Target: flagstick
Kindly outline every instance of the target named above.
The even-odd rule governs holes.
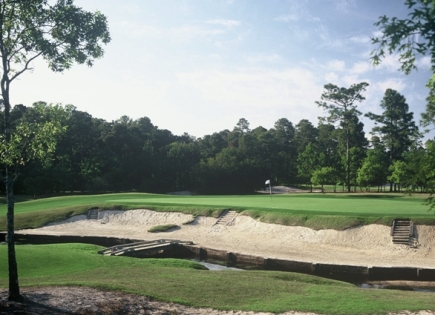
[[[272,198],[271,187],[271,183],[269,182],[270,192],[270,196],[272,202]]]

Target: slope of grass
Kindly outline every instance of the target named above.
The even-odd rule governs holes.
[[[428,212],[428,206],[424,205],[424,195],[408,196],[400,194],[312,194],[308,193],[285,195],[275,195],[271,197],[267,195],[235,196],[175,196],[139,193],[123,193],[119,194],[87,195],[83,196],[67,196],[17,202],[15,208],[16,228],[36,228],[53,221],[59,221],[77,214],[84,214],[89,207],[99,207],[103,209],[116,209],[123,210],[145,208],[160,211],[179,211],[195,215],[218,216],[223,209],[231,208],[265,222],[289,225],[297,225],[320,229],[324,228],[343,229],[357,225],[374,223],[389,224],[393,218],[407,217],[412,219],[418,224],[435,225],[435,217],[432,212]],[[7,206],[3,204],[0,207],[0,229],[5,229],[6,225],[5,215]]]
[[[92,245],[74,244],[59,244],[55,245],[17,245],[17,255],[21,286],[74,285],[80,285],[146,295],[160,300],[176,302],[196,307],[207,307],[226,310],[241,310],[263,312],[284,312],[290,310],[328,314],[382,314],[404,310],[416,311],[421,310],[435,310],[432,294],[401,291],[360,289],[350,284],[311,276],[292,273],[263,271],[207,271],[199,264],[187,261],[171,259],[140,259],[124,257],[101,256],[97,254],[98,247]],[[0,268],[0,287],[6,288],[8,284],[7,275],[7,268]],[[7,266],[6,246],[0,246],[0,266]]]

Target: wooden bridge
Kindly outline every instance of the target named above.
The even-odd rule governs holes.
[[[179,245],[193,245],[193,242],[187,241],[169,240],[163,239],[158,240],[148,241],[133,242],[135,243],[118,245],[110,247],[105,248],[97,252],[100,254],[108,256],[137,256],[143,257],[155,255],[178,246]]]

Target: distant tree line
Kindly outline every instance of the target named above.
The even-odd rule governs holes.
[[[252,129],[247,119],[241,118],[232,130],[223,130],[197,139],[187,134],[179,136],[153,125],[148,117],[133,120],[126,116],[111,122],[96,118],[73,107],[66,122],[66,131],[58,142],[55,153],[49,162],[32,161],[21,168],[15,187],[16,193],[43,194],[74,192],[97,192],[134,191],[163,193],[188,190],[201,194],[245,194],[264,188],[265,179],[271,179],[273,185],[341,185],[345,191],[365,190],[373,186],[393,192],[410,186],[425,191],[432,188],[435,168],[435,141],[429,141],[423,145],[420,133],[404,97],[392,89],[386,91],[381,103],[383,114],[365,113],[376,124],[367,138],[355,104],[364,100],[363,93],[368,84],[360,83],[347,88],[341,88],[331,84],[326,85],[318,105],[325,109],[325,116],[320,118],[317,127],[305,118],[295,124],[285,118],[277,120],[273,128],[267,129],[260,126]],[[34,114],[33,108],[17,104],[11,112],[12,121],[31,120],[37,123],[38,116]]]

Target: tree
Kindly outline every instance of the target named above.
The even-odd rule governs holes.
[[[404,96],[403,96],[396,91],[391,89],[387,89],[380,105],[384,110],[381,116],[370,112],[365,115],[374,121],[376,126],[372,130],[372,135],[378,135],[381,140],[389,152],[390,165],[396,160],[400,160],[404,152],[408,151],[411,146],[419,135],[417,127],[413,119],[413,113],[409,111],[409,107]]]
[[[315,170],[311,178],[311,183],[315,185],[321,185],[322,192],[323,192],[323,188],[325,184],[335,184],[336,178],[336,173],[333,167],[322,167]]]
[[[48,0],[29,0],[25,1],[13,0],[2,0],[0,4],[0,43],[1,75],[0,84],[4,107],[4,147],[9,148],[13,142],[10,118],[11,105],[10,96],[10,89],[11,83],[24,73],[31,69],[31,63],[40,56],[46,60],[50,69],[56,72],[61,72],[71,67],[73,63],[86,64],[91,67],[95,59],[100,58],[103,54],[102,45],[110,42],[110,37],[105,16],[98,12],[94,13],[87,12],[73,5],[73,0],[59,0],[51,5]],[[7,153],[2,158],[5,165],[4,180],[7,192],[7,214],[9,281],[9,300],[20,300],[21,296],[19,291],[18,276],[14,244],[14,209],[13,192],[14,176],[11,168],[9,151],[3,151]],[[37,152],[41,149],[36,146]]]
[[[302,119],[295,127],[295,131],[294,140],[296,147],[298,155],[299,154],[303,152],[308,144],[309,143],[317,142],[316,141],[316,140],[318,136],[318,131],[316,127],[309,121],[305,119]]]
[[[378,190],[387,181],[388,159],[387,154],[384,145],[380,141],[378,137],[372,137],[372,148],[367,151],[366,156],[361,166],[358,171],[357,180],[359,185],[367,187],[371,185],[375,185],[378,186]]]
[[[274,123],[274,128],[268,131],[273,135],[273,139],[267,139],[267,141],[275,143],[274,150],[270,152],[273,165],[271,177],[277,181],[275,182],[289,184],[294,181],[297,173],[296,160],[297,155],[294,141],[295,129],[290,121],[285,118],[282,118]]]
[[[344,132],[343,136],[345,148],[345,183],[349,193],[351,190],[351,158],[350,154],[351,144],[352,120],[362,114],[356,108],[356,102],[362,102],[365,98],[361,95],[366,89],[369,83],[362,82],[353,85],[348,88],[340,87],[333,84],[326,84],[324,87],[325,91],[321,94],[321,101],[316,101],[316,104],[328,112],[329,116],[327,117],[320,117],[319,120],[331,123],[339,123]]]
[[[298,163],[297,167],[299,176],[305,183],[310,182],[310,192],[312,192],[312,183],[313,185],[312,178],[314,173],[319,167],[320,161],[323,159],[318,149],[315,144],[310,142],[307,145],[304,151],[298,155],[297,159]]]
[[[383,34],[378,37],[372,37],[372,43],[378,47],[371,52],[371,59],[374,65],[379,65],[385,57],[386,53],[391,54],[397,51],[399,54],[399,60],[401,64],[400,70],[406,74],[410,74],[412,71],[417,69],[416,62],[417,55],[429,55],[431,58],[431,70],[435,72],[435,1],[427,0],[406,0],[405,4],[411,11],[408,15],[409,19],[399,19],[395,17],[389,18],[385,16],[381,16],[375,26],[379,27]],[[430,91],[427,101],[426,112],[422,116],[423,119],[422,124],[426,126],[435,123],[435,73],[430,79],[427,84]]]

